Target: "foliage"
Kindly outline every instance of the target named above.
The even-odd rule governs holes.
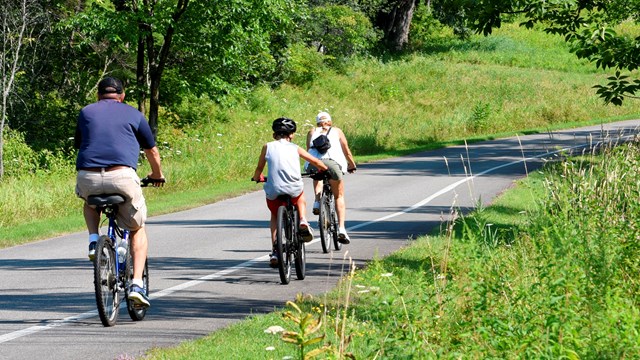
[[[329,61],[333,66],[337,66],[354,55],[364,54],[374,46],[379,38],[379,36],[373,28],[368,18],[363,14],[353,10],[346,6],[334,5],[312,8],[308,21],[304,26],[310,31],[309,38],[310,42],[319,44],[323,49],[325,54],[330,56]]]
[[[447,14],[452,14],[453,9],[458,9],[454,18],[480,33],[488,35],[501,26],[505,17],[519,14],[524,18],[523,25],[531,29],[538,22],[550,33],[563,35],[566,41],[570,43],[576,56],[594,62],[597,67],[614,70],[615,75],[610,77],[607,85],[596,85],[597,93],[606,103],[621,105],[625,97],[639,98],[635,95],[640,89],[640,82],[635,71],[640,65],[640,54],[637,49],[640,45],[640,34],[626,34],[617,32],[616,27],[624,22],[638,22],[640,18],[640,7],[636,1],[613,1],[569,0],[547,2],[534,0],[492,0],[480,2],[469,0],[444,0],[443,3],[459,5],[448,9]],[[628,75],[621,75],[624,71],[637,78],[631,80]]]
[[[422,48],[429,42],[431,38],[439,34],[443,33],[443,26],[436,18],[432,7],[422,6],[418,6],[415,11],[411,24],[409,37],[409,41],[411,48],[416,49]]]
[[[282,75],[286,82],[295,85],[301,85],[312,82],[321,76],[324,71],[328,70],[328,67],[325,63],[325,59],[335,59],[329,55],[325,55],[314,47],[306,45],[302,43],[296,43],[289,46],[287,60],[282,71]]]
[[[283,53],[288,46],[296,26],[295,19],[304,15],[304,8],[299,6],[297,2],[292,0],[274,0],[259,2],[243,0],[229,0],[215,3],[199,2],[193,5],[185,15],[187,21],[191,26],[182,30],[176,37],[176,52],[170,63],[178,70],[168,81],[168,87],[180,91],[174,91],[164,100],[169,100],[186,92],[197,95],[208,94],[212,99],[221,100],[226,96],[250,89],[254,85],[269,81],[275,77]]]

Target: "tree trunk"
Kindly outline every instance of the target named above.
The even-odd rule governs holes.
[[[25,31],[31,15],[29,6],[33,5],[26,0],[22,0],[21,4],[15,4],[20,9],[10,9],[7,4],[3,9],[2,22],[2,45],[0,57],[0,64],[2,92],[2,107],[0,110],[0,179],[4,177],[3,138],[4,129],[6,122],[8,97],[11,93],[15,77],[19,69],[21,49],[23,42]],[[17,32],[11,32],[13,24],[17,28]],[[11,16],[16,16],[16,18],[8,18]],[[11,10],[17,10],[16,12]]]
[[[137,55],[136,64],[136,79],[138,102],[138,110],[144,114],[146,111],[146,105],[148,82],[147,75],[149,70],[146,68],[145,55],[145,32],[150,31],[149,25],[139,20],[138,21]],[[132,3],[132,8],[134,12],[138,12],[140,9],[139,1],[135,0]]]
[[[137,89],[138,97],[138,110],[144,114],[146,111],[146,106],[147,94],[146,90],[148,86],[147,76],[148,70],[146,67],[145,56],[145,45],[142,27],[144,27],[140,24],[139,30],[139,34],[137,48],[136,80]]]
[[[389,15],[386,30],[386,40],[391,49],[398,51],[402,50],[404,46],[408,41],[410,26],[415,8],[415,0],[398,0],[396,3],[392,11]]]
[[[169,54],[171,44],[175,30],[175,26],[188,7],[189,0],[178,0],[174,13],[172,15],[172,25],[169,25],[164,36],[162,45],[156,56],[153,34],[150,32],[146,34],[146,45],[148,64],[148,70],[150,83],[149,90],[150,97],[148,121],[154,136],[157,137],[158,123],[159,101],[160,85],[162,76]],[[148,8],[152,13],[154,9]]]

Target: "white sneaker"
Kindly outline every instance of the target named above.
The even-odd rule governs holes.
[[[301,222],[299,226],[299,233],[302,238],[303,242],[308,242],[312,241],[314,237],[313,233],[313,229],[311,227],[308,223],[303,223]]]
[[[343,244],[350,244],[350,239],[347,233],[345,228],[341,228],[339,229],[338,242],[339,242]]]
[[[90,241],[89,246],[88,257],[90,261],[93,261],[95,257],[96,250],[96,246],[97,242],[95,241],[91,242]]]

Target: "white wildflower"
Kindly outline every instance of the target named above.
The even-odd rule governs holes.
[[[280,326],[271,326],[265,330],[263,331],[266,333],[275,334],[283,332],[284,330],[285,329]]]

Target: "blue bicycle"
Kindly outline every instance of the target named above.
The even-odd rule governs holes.
[[[97,212],[105,215],[104,221],[108,222],[106,235],[101,235],[96,244],[94,263],[94,285],[98,312],[102,324],[106,327],[114,326],[117,320],[122,299],[126,300],[127,310],[132,320],[137,321],[143,320],[147,311],[146,307],[136,305],[133,301],[128,299],[129,285],[133,278],[133,262],[130,249],[130,232],[119,227],[116,222],[116,217],[118,210],[118,205],[125,201],[124,197],[119,194],[101,194],[88,197],[87,204],[95,206]],[[147,294],[149,293],[149,282],[148,261],[146,259],[143,274],[143,286]],[[155,179],[143,178],[141,186],[145,187],[149,184],[160,181]]]

